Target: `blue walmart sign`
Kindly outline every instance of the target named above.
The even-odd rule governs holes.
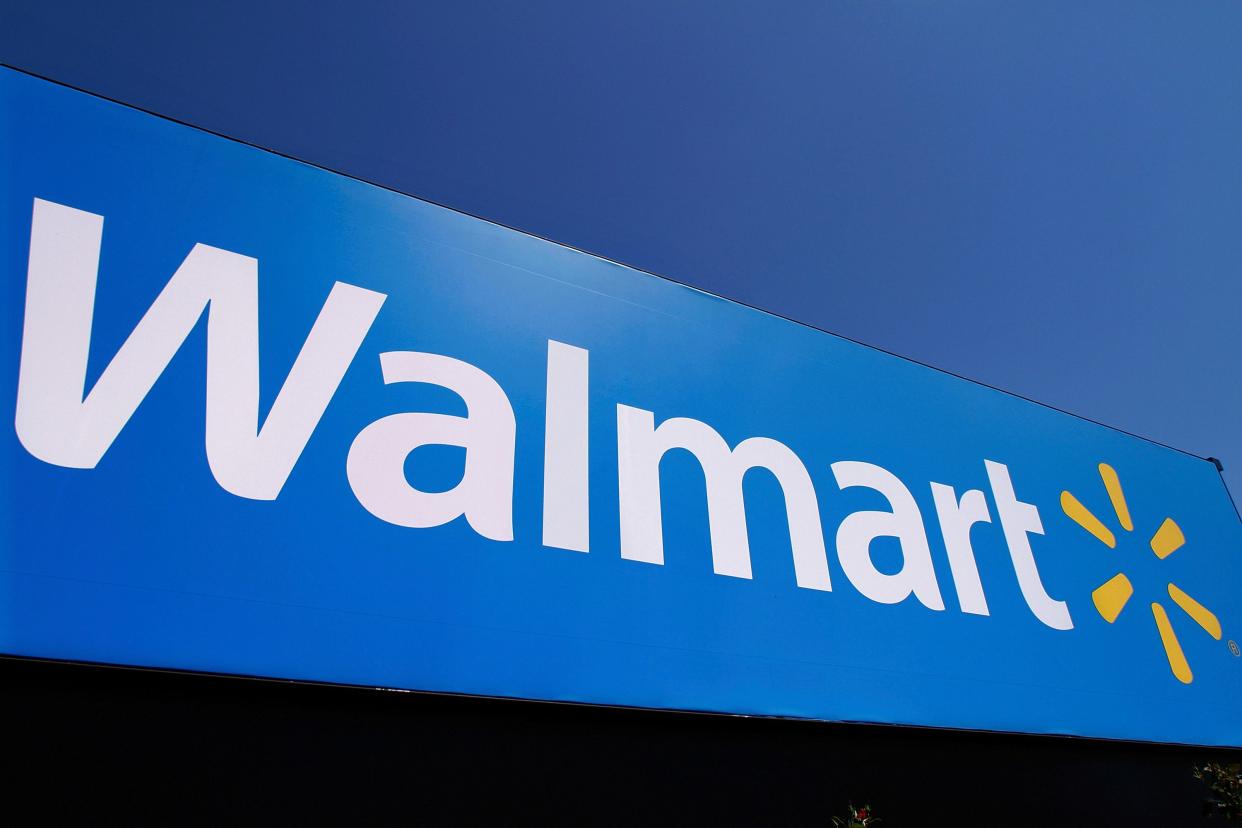
[[[14,426],[0,433],[0,651],[10,654],[464,693],[664,708],[1242,746],[1242,661],[1230,636],[1242,636],[1242,530],[1211,463],[607,261],[9,71],[0,69],[0,406]]]

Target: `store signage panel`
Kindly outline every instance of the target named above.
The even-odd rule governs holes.
[[[17,655],[460,693],[658,708],[1241,746],[1242,530],[1212,463],[636,270],[15,72],[0,70],[0,411],[8,412],[0,472],[0,652]]]

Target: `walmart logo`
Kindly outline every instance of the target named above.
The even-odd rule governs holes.
[[[1163,603],[1153,602],[1150,607],[1170,668],[1177,679],[1186,684],[1193,682],[1193,675]],[[1116,621],[1134,592],[1132,583],[1122,571],[1092,591],[1092,598],[1097,611],[1110,624]],[[1070,492],[1062,491],[1061,506],[1067,516],[1109,548],[1117,548],[1117,539],[1112,531]],[[1220,640],[1222,633],[1220,622],[1214,614],[1172,582],[1167,583],[1167,592],[1173,602],[1215,639]],[[1110,465],[1100,463],[1099,472],[1120,526],[1127,532],[1133,532],[1134,526],[1118,475]],[[1173,519],[1167,517],[1149,540],[1150,550],[1162,561],[1186,544],[1182,529]]]
[[[276,500],[386,302],[386,294],[342,282],[335,282],[262,423],[259,416],[259,262],[252,257],[196,243],[88,391],[86,385],[105,217],[35,198],[14,425],[18,439],[31,455],[51,465],[87,469],[96,467],[180,349],[206,316],[205,452],[211,473],[226,492],[254,500]],[[928,481],[936,521],[926,520],[912,489],[891,470],[860,459],[841,459],[827,465],[839,490],[865,489],[887,502],[887,508],[851,511],[830,534],[825,532],[817,487],[805,463],[787,444],[758,435],[733,443],[705,421],[677,415],[657,421],[655,411],[615,401],[615,491],[619,557],[663,567],[665,546],[660,464],[669,451],[689,451],[703,471],[714,574],[748,580],[753,577],[743,478],[753,469],[768,470],[782,489],[796,587],[826,593],[834,591],[827,539],[834,539],[840,572],[858,593],[877,604],[898,604],[912,597],[931,612],[948,611],[928,536],[939,528],[960,612],[975,616],[992,615],[971,541],[974,526],[990,523],[1003,536],[1018,589],[1032,615],[1051,630],[1074,629],[1068,605],[1045,590],[1032,540],[1046,534],[1037,505],[1020,499],[1006,463],[983,459],[988,490]],[[363,509],[389,525],[430,530],[463,518],[479,536],[498,542],[514,542],[514,490],[538,472],[518,472],[517,418],[507,390],[481,367],[451,356],[424,351],[388,350],[377,355],[384,385],[411,383],[440,386],[465,401],[466,417],[418,410],[384,414],[353,435],[343,462],[349,488]],[[591,356],[588,349],[548,339],[542,475],[542,546],[582,553],[592,552]],[[405,475],[407,457],[426,444],[465,448],[462,477],[451,489],[423,490]],[[1119,572],[1091,593],[1098,613],[1112,625],[1135,593],[1128,575]],[[1163,602],[1149,605],[1171,670],[1187,685],[1194,679]],[[1118,537],[1073,495],[1063,491],[1060,504],[1068,517],[1112,550]],[[1222,625],[1213,613],[1170,581],[1167,596],[1217,641]],[[1100,463],[1099,471],[1121,531],[1135,531],[1115,469]],[[1151,551],[1162,561],[1186,544],[1183,531],[1167,517],[1150,539]],[[872,556],[872,543],[881,538],[895,539],[901,548],[901,568],[880,570]]]

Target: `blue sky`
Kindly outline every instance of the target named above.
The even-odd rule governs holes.
[[[113,3],[6,0],[0,15],[0,61],[662,274],[1201,455],[1220,456],[1236,499],[1242,491],[1242,4],[1232,0],[1185,3],[806,2],[430,3]]]

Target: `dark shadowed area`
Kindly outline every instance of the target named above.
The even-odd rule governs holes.
[[[70,816],[117,824],[159,821],[175,824],[251,823],[644,825],[648,824],[827,825],[850,804],[871,803],[884,828],[941,825],[1217,825],[1200,814],[1207,789],[1190,775],[1194,763],[1218,753],[1186,748],[723,716],[696,715],[481,699],[0,659],[6,750],[15,763],[5,782],[19,800],[46,785],[61,792],[42,798],[49,819]]]

